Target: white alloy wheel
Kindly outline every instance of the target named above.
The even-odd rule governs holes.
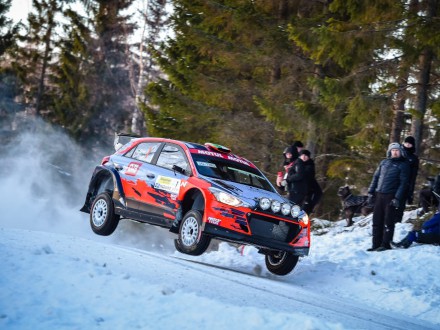
[[[181,234],[182,243],[186,246],[191,246],[195,244],[197,242],[200,229],[199,226],[197,219],[195,217],[191,216],[191,217],[186,218],[184,222],[182,223]]]
[[[103,199],[99,199],[95,204],[93,208],[92,220],[93,224],[97,227],[101,227],[104,223],[106,219],[108,211],[108,206],[105,200]]]
[[[208,247],[211,240],[211,238],[203,233],[203,228],[202,213],[197,210],[189,210],[185,215],[180,224],[179,232],[178,237],[174,242],[176,248],[179,252],[191,255],[200,255],[204,253]]]
[[[90,215],[90,224],[93,231],[98,235],[107,236],[112,234],[116,228],[119,222],[120,216],[117,214],[115,214],[114,204],[110,195],[106,193],[102,193],[96,197],[92,204]]]

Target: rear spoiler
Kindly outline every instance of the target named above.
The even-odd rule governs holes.
[[[115,131],[114,146],[115,151],[117,151],[123,146],[132,140],[138,138],[142,137],[140,136],[135,134],[123,133],[116,133]]]

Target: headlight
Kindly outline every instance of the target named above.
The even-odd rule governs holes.
[[[281,212],[284,216],[288,216],[289,215],[291,211],[291,207],[290,204],[289,204],[286,203],[282,204],[281,208]]]
[[[304,223],[306,225],[308,225],[309,221],[309,218],[306,212],[305,211],[301,211],[299,215],[299,217],[300,221]]]
[[[240,206],[244,204],[240,199],[230,194],[218,189],[210,187],[209,189],[211,192],[219,202],[229,205],[237,207]]]
[[[262,210],[268,210],[270,208],[271,204],[270,200],[269,199],[264,197],[265,198],[261,198],[259,202],[259,205]]]
[[[298,205],[294,205],[293,207],[292,205],[291,212],[292,218],[293,216],[295,218],[299,216],[301,210],[299,206]]]
[[[279,201],[273,200],[271,204],[271,208],[272,212],[276,213],[280,211],[281,207],[281,203]]]

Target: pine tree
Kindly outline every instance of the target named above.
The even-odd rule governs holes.
[[[18,32],[19,26],[13,24],[12,20],[5,16],[10,9],[11,5],[11,0],[0,0],[0,58],[5,52],[5,51],[15,43],[16,33]]]
[[[11,19],[6,16],[11,6],[11,0],[0,0],[0,78],[0,122],[5,123],[11,120],[14,113],[20,109],[20,105],[15,100],[16,96],[20,94],[20,87],[14,73],[11,69],[10,64],[10,58],[7,53],[16,43],[17,34],[19,29],[19,24],[14,25]]]
[[[89,90],[90,86],[96,82],[92,61],[93,57],[89,49],[89,45],[92,41],[91,32],[87,26],[86,19],[71,9],[67,9],[64,14],[68,21],[64,28],[66,36],[59,44],[60,52],[58,66],[54,69],[51,80],[54,87],[51,95],[54,111],[51,120],[67,129],[74,137],[79,138],[82,134],[83,127],[86,125],[91,116],[89,109],[93,108],[93,96]]]
[[[56,31],[58,24],[58,16],[61,12],[64,4],[70,1],[65,0],[32,0],[33,10],[28,16],[28,24],[24,33],[20,38],[22,46],[20,45],[15,54],[13,65],[16,72],[22,83],[24,91],[24,101],[29,111],[37,115],[46,117],[49,112],[51,101],[47,96],[47,80],[54,60],[53,53],[56,42],[59,40]]]
[[[92,57],[93,67],[93,72],[89,72],[90,76],[87,86],[88,93],[92,96],[93,102],[88,110],[90,115],[87,122],[81,128],[82,139],[93,137],[97,144],[108,144],[115,132],[129,132],[132,114],[131,110],[134,106],[134,95],[130,85],[129,72],[129,50],[128,37],[132,34],[134,27],[128,20],[130,16],[121,14],[125,9],[129,8],[133,1],[129,0],[120,1],[116,0],[97,0],[90,3],[92,25],[91,30],[95,37],[87,44]]]

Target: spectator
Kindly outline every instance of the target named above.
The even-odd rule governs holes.
[[[426,188],[421,190],[419,193],[419,204],[422,208],[422,209],[419,214],[420,215],[427,213],[432,206],[439,207],[439,211],[440,209],[439,201],[440,189],[440,174],[436,177],[435,181],[432,179],[430,180],[431,182],[430,186]]]
[[[398,210],[396,217],[396,222],[401,222],[403,217],[405,207],[405,203],[411,205],[413,202],[414,189],[419,167],[419,159],[415,152],[415,140],[413,136],[407,136],[404,141],[403,146],[406,158],[409,163],[410,172],[407,192],[404,198],[404,202]]]
[[[306,177],[308,181],[307,184],[307,192],[305,200],[303,206],[304,211],[309,214],[313,213],[315,207],[321,199],[323,193],[321,188],[319,184],[316,179],[315,164],[310,154],[309,150],[304,149],[299,152],[299,157],[303,160],[306,170]]]
[[[370,205],[374,198],[373,226],[372,231],[372,247],[366,251],[383,251],[391,249],[390,243],[393,238],[396,214],[398,210],[405,202],[404,198],[408,188],[409,174],[410,176],[409,164],[406,159],[402,156],[402,149],[399,143],[391,143],[388,148],[387,153],[387,158],[381,161],[374,174],[368,192],[368,202]]]
[[[413,203],[413,198],[415,185],[419,167],[419,157],[415,153],[415,140],[413,136],[409,136],[405,138],[403,145],[405,153],[410,165],[410,172],[409,183],[406,201],[408,205]]]
[[[287,190],[286,183],[286,179],[289,168],[293,165],[294,161],[297,157],[294,160],[293,157],[292,147],[286,147],[283,153],[284,159],[282,166],[282,168],[277,174],[276,185],[278,189],[280,192],[284,192]]]
[[[283,153],[284,159],[281,170],[277,174],[276,185],[278,189],[281,193],[287,191],[287,186],[286,179],[289,169],[294,163],[298,159],[299,153],[304,147],[302,141],[296,141],[289,147],[285,148]]]
[[[409,232],[405,238],[399,242],[392,245],[399,247],[408,248],[413,242],[429,244],[440,244],[440,213],[436,213],[430,220],[423,222],[422,229],[418,231],[414,230]]]
[[[313,161],[310,157],[310,152],[304,149],[299,152],[299,157],[294,163],[292,167],[290,168],[286,179],[288,187],[289,196],[289,200],[303,207],[304,207],[309,191],[309,187],[314,179],[315,177],[315,166]],[[307,207],[308,211],[311,212],[310,206]]]

